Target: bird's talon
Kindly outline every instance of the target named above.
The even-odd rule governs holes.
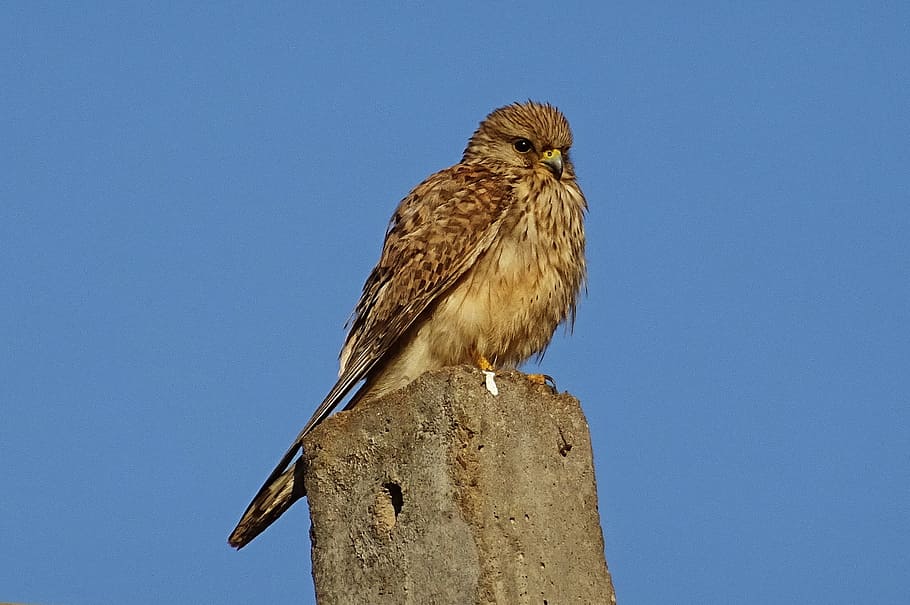
[[[475,362],[478,368],[485,372],[494,372],[495,369],[491,362],[482,354],[475,354]]]
[[[532,383],[548,386],[555,392],[557,388],[555,381],[550,375],[544,374],[526,374],[527,377]]]

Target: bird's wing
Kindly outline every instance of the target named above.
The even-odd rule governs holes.
[[[338,380],[314,413],[252,501],[232,537],[231,544],[241,546],[238,532],[254,518],[263,518],[274,507],[273,483],[290,472],[289,468],[302,446],[303,437],[335,408],[355,384],[367,376],[424,311],[457,281],[491,245],[497,235],[510,200],[512,182],[481,164],[457,164],[433,175],[416,188],[401,202],[390,223],[380,259],[367,280],[351,321],[351,328],[341,354],[341,371]],[[302,495],[299,486],[296,493]]]
[[[341,370],[338,382],[301,431],[301,437],[328,415],[353,386],[367,375],[414,323],[418,317],[460,278],[490,246],[496,237],[510,198],[511,183],[479,164],[459,164],[429,177],[401,202],[390,223],[380,259],[368,278],[350,324],[351,328],[341,354]]]

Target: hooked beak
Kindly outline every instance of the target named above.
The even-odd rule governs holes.
[[[561,178],[563,171],[563,159],[561,151],[558,149],[550,149],[552,150],[547,150],[542,153],[541,162],[543,164],[553,173],[557,180]]]

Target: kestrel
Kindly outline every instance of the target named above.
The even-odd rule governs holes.
[[[573,138],[565,116],[552,105],[529,102],[507,105],[488,114],[470,139],[460,162],[429,177],[400,202],[388,225],[381,257],[367,279],[350,323],[350,330],[341,351],[338,380],[254,498],[228,540],[237,549],[252,540],[304,494],[302,464],[294,459],[302,450],[303,438],[342,401],[357,382],[366,381],[345,408],[403,387],[428,370],[468,363],[488,372],[495,368],[513,368],[535,354],[542,354],[560,323],[574,321],[576,300],[586,276],[584,218],[587,205],[568,154]]]

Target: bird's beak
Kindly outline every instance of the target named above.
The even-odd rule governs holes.
[[[553,173],[558,180],[560,179],[563,171],[563,159],[561,151],[558,149],[550,149],[552,150],[547,150],[542,153],[541,162],[543,164]]]

